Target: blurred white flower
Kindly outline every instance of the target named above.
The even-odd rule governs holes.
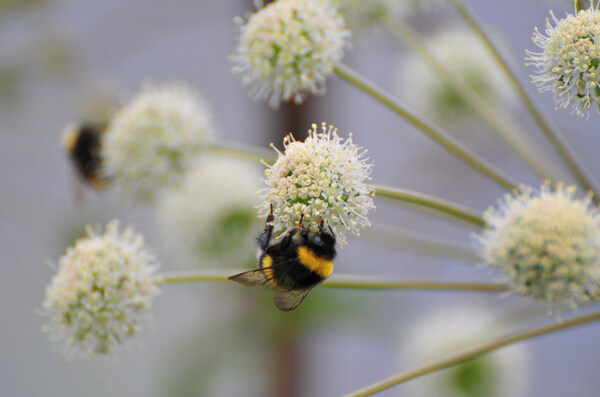
[[[59,261],[58,269],[46,291],[46,298],[42,305],[45,313],[51,321],[42,328],[48,333],[51,341],[58,344],[58,349],[65,357],[90,358],[94,353],[109,354],[128,342],[129,338],[149,324],[150,317],[147,311],[158,291],[155,284],[160,280],[156,272],[158,266],[156,257],[145,248],[143,236],[135,232],[130,226],[119,233],[119,221],[113,220],[107,226],[104,234],[99,234],[88,227],[87,236],[78,240]]]
[[[514,91],[495,61],[477,36],[463,27],[452,27],[441,31],[430,37],[423,43],[435,57],[458,81],[467,85],[477,94],[484,98],[494,106],[502,106],[509,103],[516,98]],[[444,122],[464,123],[472,120],[474,113],[453,85],[440,76],[419,54],[412,52],[400,60],[397,69],[397,90],[405,95],[410,102],[422,113]]]
[[[536,28],[532,40],[541,48],[541,52],[526,51],[528,64],[534,66],[534,75],[530,76],[540,92],[549,91],[554,92],[554,100],[557,108],[570,108],[580,116],[587,115],[592,106],[600,113],[600,49],[600,44],[597,39],[600,34],[600,12],[593,6],[588,9],[581,11],[575,15],[568,13],[564,19],[557,19],[552,11],[549,11],[555,26],[547,18],[545,35]]]
[[[212,265],[217,264],[227,267],[243,267],[254,261],[254,252],[256,248],[256,239],[263,222],[258,218],[255,207],[258,203],[256,192],[260,184],[261,174],[257,166],[244,161],[211,156],[207,156],[195,161],[182,181],[180,188],[166,191],[157,199],[157,224],[167,250],[188,266]]]
[[[244,26],[241,18],[236,20],[239,26],[238,42],[231,57],[234,73],[240,75],[244,86],[249,87],[251,97],[268,101],[269,105],[275,108],[282,102],[293,100],[296,104],[301,104],[308,90],[314,94],[324,94],[326,78],[332,73],[333,65],[343,57],[344,49],[349,47],[349,32],[344,26],[344,21],[335,7],[327,0],[278,0],[252,14]]]
[[[187,167],[190,160],[213,133],[213,127],[208,103],[203,99],[190,87],[181,83],[172,83],[160,86],[147,85],[125,106],[116,114],[110,123],[104,138],[102,150],[104,155],[106,171],[113,181],[125,194],[143,202],[151,202],[159,188],[176,186]]]
[[[431,397],[435,396],[452,397],[527,397],[529,387],[531,354],[526,345],[521,344],[508,347],[495,352],[489,353],[475,359],[412,381],[398,387],[400,392],[413,397]],[[432,311],[421,312],[419,318],[412,321],[410,327],[402,337],[400,355],[407,366],[412,368],[430,363],[482,343],[494,337],[497,332],[498,324],[494,324],[490,309],[480,306],[467,305],[450,307],[445,305]]]
[[[318,132],[317,125],[313,124],[308,137],[304,142],[297,142],[290,133],[284,140],[284,153],[278,151],[278,160],[265,171],[267,188],[261,189],[258,196],[262,199],[259,211],[260,216],[267,216],[272,204],[275,218],[274,231],[282,231],[295,226],[303,214],[303,226],[317,232],[321,220],[333,229],[339,243],[345,244],[344,236],[347,230],[358,235],[359,229],[370,224],[367,218],[368,211],[374,207],[372,197],[374,192],[366,183],[372,170],[372,164],[367,163],[366,151],[353,143],[351,135],[347,140],[340,138],[335,128],[322,123],[322,132]]]
[[[376,25],[384,22],[388,20],[400,23],[402,23],[401,19],[407,14],[410,7],[410,0],[336,0],[336,3],[349,28],[355,31],[363,31],[371,29]]]
[[[499,200],[497,208],[491,207],[484,214],[487,227],[481,235],[474,237],[480,246],[480,252],[485,264],[499,269],[507,278],[515,292],[524,295],[531,295],[537,300],[550,303],[565,303],[572,307],[598,298],[600,291],[600,217],[596,208],[591,205],[591,196],[581,199],[574,198],[576,187],[565,187],[560,183],[553,192],[549,184],[545,184],[538,190],[523,187],[519,195],[512,196],[507,194],[503,200]]]

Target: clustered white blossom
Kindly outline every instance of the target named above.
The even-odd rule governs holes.
[[[348,139],[340,138],[335,127],[322,123],[322,132],[318,132],[317,125],[313,124],[308,136],[304,142],[296,141],[290,133],[284,140],[284,153],[278,151],[278,160],[265,170],[267,188],[261,189],[258,193],[263,202],[259,207],[259,216],[266,216],[273,204],[275,221],[274,226],[275,232],[285,230],[298,224],[303,215],[303,226],[316,232],[322,220],[333,229],[340,243],[345,244],[344,235],[347,230],[358,235],[360,228],[370,224],[367,218],[368,211],[374,207],[372,189],[366,184],[372,169],[372,164],[367,163],[366,151],[353,143],[351,135]]]
[[[553,190],[547,183],[538,190],[523,187],[520,193],[513,196],[508,194],[498,204],[497,208],[491,207],[484,214],[487,227],[483,234],[476,237],[485,264],[499,269],[507,278],[514,291],[523,295],[531,295],[537,300],[553,304],[566,303],[572,307],[598,299],[600,292],[600,217],[589,196],[583,199],[575,198],[575,186],[565,187],[560,184]]]
[[[193,163],[181,183],[180,188],[166,191],[157,201],[157,223],[167,249],[184,263],[188,264],[192,263],[196,266],[209,265],[216,261],[222,266],[228,267],[242,266],[253,258],[256,245],[254,234],[262,225],[256,214],[255,207],[257,203],[256,191],[259,187],[260,172],[256,166],[243,161],[210,156],[205,156]]]
[[[593,106],[600,114],[600,68],[600,44],[597,39],[600,34],[600,12],[593,6],[586,10],[582,10],[575,14],[567,14],[564,19],[559,19],[550,11],[554,27],[547,18],[545,35],[536,28],[532,40],[541,48],[541,52],[526,51],[528,63],[534,67],[534,73],[531,77],[532,82],[536,84],[540,92],[552,91],[557,108],[570,108],[579,115],[586,115]]]
[[[233,64],[233,72],[241,76],[242,84],[250,89],[250,97],[268,101],[269,105],[276,108],[280,103],[292,100],[297,104],[302,103],[307,91],[316,94],[324,94],[326,77],[332,73],[334,64],[343,57],[344,51],[349,45],[349,32],[344,26],[344,21],[335,7],[327,0],[278,0],[252,14],[245,25],[240,17],[236,20],[239,26],[238,43],[231,57]]]
[[[496,351],[447,369],[410,382],[403,386],[402,392],[413,397],[430,397],[434,396],[455,397],[506,397],[524,397],[529,395],[531,372],[531,352],[526,345],[520,344]],[[495,312],[492,308],[481,305],[462,304],[452,306],[446,305],[427,311],[421,311],[419,317],[413,320],[401,340],[401,359],[409,367],[425,365],[477,345],[494,337],[498,332],[498,322],[491,314]]]
[[[194,89],[182,83],[172,83],[159,86],[147,85],[126,105],[116,114],[110,123],[104,138],[103,147],[103,155],[107,174],[111,176],[114,182],[127,195],[141,202],[152,202],[158,189],[176,186],[191,159],[214,132],[208,104]]]
[[[495,61],[479,38],[471,31],[461,27],[449,27],[427,38],[423,44],[446,70],[451,73],[458,82],[467,86],[476,94],[494,106],[501,106],[510,103],[515,97],[514,91]],[[440,76],[420,54],[412,53],[400,59],[397,70],[398,92],[408,94],[413,105],[424,114],[430,115],[438,121],[459,123],[471,121],[474,114],[455,85]]]
[[[108,224],[104,233],[100,234],[88,227],[87,236],[78,240],[59,260],[58,269],[46,291],[46,297],[42,305],[44,311],[51,321],[43,327],[53,343],[57,343],[58,350],[66,357],[89,358],[95,353],[109,353],[128,343],[128,339],[149,324],[150,317],[147,311],[158,291],[156,285],[159,278],[156,272],[158,266],[156,257],[145,248],[143,235],[137,234],[130,226],[120,233],[118,220],[113,220]]]

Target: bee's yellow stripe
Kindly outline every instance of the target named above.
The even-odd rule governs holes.
[[[302,246],[298,248],[298,257],[301,263],[312,271],[324,278],[328,277],[332,274],[334,265],[332,261],[324,259],[320,257],[306,247]]]
[[[273,271],[272,267],[273,261],[272,257],[268,255],[265,255],[262,260],[261,265],[261,266],[264,270],[263,271],[266,276],[271,280],[275,286],[277,286],[277,282],[273,276]]]

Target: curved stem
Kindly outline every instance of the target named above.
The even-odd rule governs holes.
[[[391,95],[369,81],[359,74],[343,64],[338,63],[334,67],[334,72],[339,76],[371,96],[398,114],[428,135],[464,161],[505,188],[512,189],[516,188],[517,184],[514,180],[496,167],[468,149],[446,132],[430,123],[405,107]]]
[[[482,23],[475,14],[471,8],[467,6],[463,0],[454,0],[455,7],[466,22],[481,39],[500,66],[515,88],[538,125],[555,148],[561,155],[571,170],[585,189],[594,193],[593,199],[596,204],[600,204],[600,199],[598,185],[597,181],[593,177],[579,158],[564,136],[562,132],[551,119],[547,116],[539,105],[534,100],[519,81],[516,73],[493,43],[489,35],[485,30]]]
[[[508,290],[508,286],[503,284],[481,283],[437,282],[405,281],[383,276],[376,277],[360,275],[340,274],[336,274],[321,284],[323,287],[345,289],[379,290],[408,289],[435,290],[446,291],[470,291],[493,292],[500,292]],[[246,269],[227,269],[227,270],[204,272],[171,272],[163,274],[160,284],[190,282],[228,282],[228,277],[248,270]]]
[[[346,397],[356,397],[369,396],[399,384],[439,370],[447,368],[464,362],[505,346],[520,342],[563,330],[594,322],[600,321],[600,312],[596,312],[591,314],[576,317],[562,322],[507,336],[463,351],[459,353],[416,369],[389,378],[362,389],[346,395]]]
[[[485,227],[485,222],[479,213],[473,210],[455,203],[424,194],[408,190],[378,185],[372,185],[376,195],[402,201],[435,210],[436,212],[445,214],[479,227]]]
[[[363,229],[361,232],[360,238],[373,243],[379,244],[396,249],[442,258],[448,260],[462,262],[468,264],[477,263],[480,259],[474,250],[463,246],[451,241],[446,241],[442,239],[434,237],[428,234],[421,234],[410,230],[387,226],[373,224],[371,227]]]
[[[483,96],[476,92],[462,77],[451,71],[423,44],[424,40],[416,31],[407,24],[398,22],[387,18],[385,24],[388,30],[420,56],[432,68],[435,73],[455,90],[466,104],[508,145],[539,177],[552,179],[558,181],[564,180],[564,175],[542,154],[538,153],[534,145],[526,139],[526,133],[514,120],[510,114],[502,113]]]
[[[260,147],[235,143],[230,143],[220,142],[218,143],[211,143],[204,146],[201,149],[214,154],[234,157],[239,159],[261,163],[263,161],[275,161],[276,155],[271,152]]]

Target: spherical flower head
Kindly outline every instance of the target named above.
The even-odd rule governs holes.
[[[540,92],[553,91],[556,108],[572,108],[572,113],[582,116],[589,115],[589,110],[593,107],[600,113],[600,55],[600,44],[597,39],[600,34],[600,12],[592,5],[589,9],[580,11],[575,15],[569,14],[563,19],[559,19],[550,11],[551,16],[555,26],[547,19],[545,35],[536,28],[532,40],[541,48],[540,52],[527,51],[526,59],[534,68],[534,74],[530,77]]]
[[[249,17],[248,21],[244,26],[242,20],[238,18],[239,30],[238,43],[231,58],[234,65],[232,71],[241,76],[242,84],[249,88],[251,97],[255,99],[267,100],[270,106],[277,108],[281,102],[293,101],[297,104],[302,103],[307,91],[316,94],[324,94],[326,77],[332,73],[334,64],[342,59],[350,34],[344,27],[344,21],[334,6],[327,0],[279,0],[269,4]]]
[[[193,163],[178,189],[166,191],[157,201],[157,222],[167,250],[171,251],[182,263],[197,267],[217,264],[222,266],[239,267],[254,261],[254,252],[256,248],[255,232],[260,229],[262,221],[258,218],[255,209],[258,202],[256,195],[261,176],[258,167],[243,161],[210,156],[206,156]]]
[[[451,27],[431,36],[423,43],[431,53],[458,82],[467,86],[476,94],[494,106],[501,106],[509,103],[515,99],[515,95],[503,73],[479,38],[470,31],[462,27]],[[440,122],[451,122],[457,124],[463,124],[473,121],[475,114],[465,100],[456,86],[442,77],[418,54],[414,53],[401,59],[398,65],[397,74],[398,91],[410,94],[409,100],[424,114],[430,115]]]
[[[515,345],[477,358],[447,369],[407,383],[402,393],[414,397],[442,396],[447,397],[502,397],[506,396],[517,397],[524,397],[528,395],[529,388],[531,353],[527,346]],[[411,322],[401,341],[399,354],[406,367],[421,366],[449,356],[487,341],[498,333],[498,325],[493,316],[493,309],[485,306],[465,304],[457,306],[444,306],[420,313],[419,317]]]
[[[575,187],[565,187],[560,183],[553,192],[549,184],[544,184],[539,191],[523,187],[521,192],[513,196],[507,194],[497,207],[491,207],[485,212],[486,230],[476,238],[485,264],[499,269],[507,276],[514,291],[523,295],[531,295],[537,300],[554,304],[567,304],[572,307],[588,302],[600,296],[600,217],[597,210],[590,206],[591,198],[575,199]]]
[[[120,233],[118,221],[114,220],[107,225],[105,233],[99,234],[87,227],[87,236],[77,241],[59,260],[58,269],[46,291],[46,298],[41,305],[51,322],[43,327],[53,343],[59,343],[59,349],[65,357],[89,358],[95,353],[108,354],[127,343],[129,338],[148,325],[149,319],[147,312],[157,291],[156,283],[159,279],[156,273],[157,263],[156,257],[144,247],[144,238],[129,227]]]
[[[298,224],[302,216],[302,226],[317,232],[321,221],[332,228],[339,242],[345,244],[344,235],[347,230],[358,235],[360,228],[370,224],[367,218],[368,211],[373,207],[373,191],[365,182],[369,177],[373,165],[367,162],[366,151],[353,143],[351,135],[348,139],[339,138],[336,128],[323,123],[321,133],[314,123],[305,142],[297,142],[290,133],[284,140],[285,153],[278,152],[278,160],[265,170],[267,188],[259,190],[259,197],[263,200],[259,208],[259,215],[266,216],[269,212],[272,204],[274,213],[274,232],[283,231]]]
[[[172,187],[177,185],[190,160],[212,134],[213,128],[208,104],[191,88],[181,83],[172,83],[160,86],[148,85],[115,115],[105,135],[103,146],[106,173],[112,177],[115,183],[127,195],[141,202],[152,202],[157,191],[164,187]]]

